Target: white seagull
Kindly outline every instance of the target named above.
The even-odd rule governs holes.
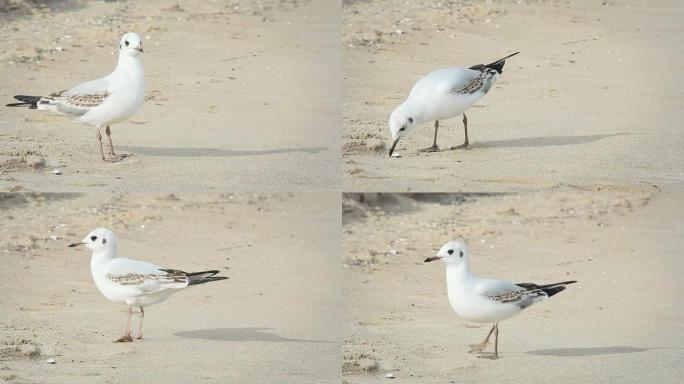
[[[516,52],[503,58],[486,65],[480,64],[467,68],[447,68],[436,70],[416,82],[406,100],[392,112],[389,121],[389,127],[393,142],[389,152],[391,157],[400,138],[417,126],[425,122],[435,121],[435,133],[432,147],[420,150],[424,152],[434,152],[439,150],[437,143],[437,134],[439,126],[439,121],[455,117],[462,114],[465,132],[465,141],[463,145],[452,147],[451,149],[468,148],[467,118],[464,112],[485,95],[502,72],[506,59],[520,53]]]
[[[423,262],[430,262],[436,260],[441,260],[446,264],[448,297],[452,308],[461,318],[470,321],[484,323],[495,323],[482,343],[470,345],[470,353],[477,352],[483,357],[494,359],[498,358],[498,323],[515,315],[535,303],[543,301],[564,290],[568,284],[576,283],[576,281],[567,281],[553,284],[539,285],[532,283],[514,283],[502,280],[480,278],[471,273],[469,263],[470,252],[465,245],[457,241],[451,241],[442,246],[436,256],[426,258]],[[494,354],[481,353],[486,347],[493,332],[495,336]]]
[[[96,128],[96,136],[100,145],[100,153],[102,160],[106,162],[101,137],[101,128],[106,127],[105,131],[109,142],[109,152],[112,161],[119,160],[114,151],[112,143],[110,125],[127,120],[141,107],[144,97],[144,70],[140,55],[143,51],[141,38],[138,34],[130,32],[123,35],[120,42],[118,62],[116,67],[112,73],[102,78],[86,82],[68,90],[55,92],[45,96],[33,96],[17,95],[13,97],[21,103],[6,104],[13,107],[27,107],[66,115],[82,123]]]
[[[163,301],[173,294],[189,286],[198,284],[227,279],[223,276],[215,276],[220,271],[212,270],[191,273],[173,269],[166,269],[150,263],[119,257],[117,253],[117,239],[111,230],[103,228],[97,228],[88,234],[81,242],[69,245],[69,247],[84,246],[92,251],[91,266],[91,272],[95,283],[100,292],[109,300],[128,305],[128,316],[125,334],[114,342],[132,342],[131,325],[132,307],[139,307],[140,321],[138,340],[143,338],[143,329],[144,307]]]

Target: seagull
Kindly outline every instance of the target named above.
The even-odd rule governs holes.
[[[114,342],[132,342],[131,327],[132,307],[139,307],[139,334],[136,339],[143,339],[143,329],[144,307],[164,301],[173,294],[193,285],[228,279],[224,276],[214,276],[221,271],[215,270],[210,270],[198,272],[185,272],[181,270],[163,268],[151,263],[119,257],[117,253],[117,238],[111,230],[104,228],[98,228],[90,232],[81,242],[69,245],[69,247],[84,246],[92,251],[91,266],[91,272],[95,283],[99,291],[110,301],[126,304],[128,309],[128,318],[125,334]]]
[[[432,146],[421,150],[421,152],[435,152],[439,150],[437,143],[437,134],[440,120],[448,119],[463,114],[463,121],[465,132],[465,143],[450,149],[468,149],[467,117],[464,112],[487,93],[493,84],[501,75],[506,59],[520,53],[516,52],[486,65],[482,64],[475,65],[468,68],[447,68],[435,70],[415,83],[407,99],[392,112],[389,121],[389,127],[393,142],[389,152],[391,157],[400,138],[421,123],[434,121],[435,132]]]
[[[103,161],[117,161],[121,159],[116,156],[112,143],[110,125],[127,120],[141,107],[144,97],[144,70],[140,56],[143,52],[142,41],[138,34],[130,32],[123,35],[119,45],[119,54],[117,66],[112,73],[102,78],[83,83],[68,90],[55,92],[45,96],[35,96],[17,95],[13,97],[21,103],[6,104],[11,107],[26,107],[66,115],[79,122],[96,128],[96,136],[100,145],[100,154]],[[108,136],[110,160],[106,160],[102,144],[101,127]]]
[[[441,260],[447,265],[447,284],[448,296],[452,309],[462,318],[469,321],[484,323],[495,323],[482,343],[470,345],[470,353],[476,352],[480,353],[479,357],[494,359],[498,358],[498,346],[499,322],[514,316],[533,304],[543,301],[564,290],[566,285],[576,283],[576,281],[566,281],[554,284],[540,285],[532,283],[514,283],[503,280],[480,278],[471,273],[469,263],[470,253],[466,246],[458,241],[450,241],[441,247],[438,253],[434,256],[426,258],[423,262],[430,262],[436,260]],[[483,352],[487,345],[492,334],[495,335],[494,353],[490,354]]]

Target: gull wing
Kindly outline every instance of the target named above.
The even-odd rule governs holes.
[[[535,303],[546,299],[548,296],[546,292],[536,286],[526,285],[518,285],[508,281],[489,279],[483,279],[478,285],[477,290],[479,294],[488,299],[502,304],[511,303],[516,305],[523,309]]]
[[[190,283],[190,278],[181,271],[171,270],[165,270],[151,263],[122,258],[117,258],[110,263],[108,272],[105,277],[114,284],[124,287],[132,288],[137,290],[142,294],[148,294],[162,291],[166,289],[179,289],[187,287]]]
[[[110,94],[109,89],[109,82],[107,78],[102,78],[81,84],[69,90],[56,92],[41,98],[37,103],[38,109],[48,110],[54,112],[74,116],[80,116],[103,103]]]

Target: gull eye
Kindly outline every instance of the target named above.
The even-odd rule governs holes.
[[[451,249],[446,252],[450,255],[451,255],[455,252],[453,251],[455,250]]]
[[[458,256],[462,258],[464,255],[463,251],[460,251],[460,256]]]
[[[128,46],[129,46],[129,41],[125,41],[125,45]]]
[[[97,236],[91,236],[91,238],[89,238],[93,241],[96,241],[97,240]]]
[[[405,130],[405,127],[403,127],[399,129],[400,132]]]

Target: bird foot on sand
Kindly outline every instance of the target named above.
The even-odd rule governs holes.
[[[483,343],[479,343],[477,344],[471,344],[469,345],[470,349],[468,352],[469,353],[479,352],[483,351],[486,347],[487,344]]]
[[[433,145],[433,146],[426,148],[420,149],[419,152],[437,152],[439,151],[439,147],[437,145]]]
[[[494,360],[498,359],[498,354],[489,352],[482,352],[476,356],[479,358]]]
[[[107,158],[103,158],[103,161],[113,163],[121,161],[133,155],[131,154],[123,154],[121,155],[115,155],[111,157]]]
[[[133,339],[130,334],[127,334],[114,341],[115,342],[133,342]]]
[[[463,149],[467,150],[470,149],[469,146],[470,145],[465,143],[463,144],[458,146],[454,146],[450,148],[452,150]]]

